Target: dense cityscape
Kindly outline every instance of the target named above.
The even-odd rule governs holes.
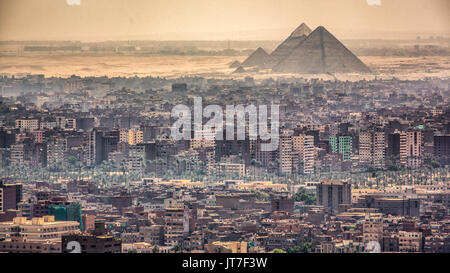
[[[450,134],[449,79],[400,80],[396,79],[348,81],[307,80],[302,78],[255,79],[249,76],[239,79],[167,78],[83,78],[75,76],[66,79],[36,75],[17,77],[4,75],[0,83],[6,96],[2,97],[0,141],[2,186],[0,222],[0,252],[67,252],[67,243],[80,236],[89,240],[82,250],[97,252],[234,252],[285,252],[345,253],[364,252],[368,241],[378,241],[383,252],[449,252]],[[278,150],[262,152],[260,140],[187,140],[175,141],[170,136],[170,128],[174,121],[169,111],[177,104],[193,105],[192,98],[202,96],[205,104],[266,105],[272,103],[280,104],[280,138]]]

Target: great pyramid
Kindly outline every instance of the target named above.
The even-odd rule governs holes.
[[[361,61],[338,40],[322,26],[320,26],[313,31],[299,46],[292,51],[290,55],[273,67],[273,72],[292,73],[314,74],[327,73],[369,73],[370,69]]]
[[[269,68],[273,65],[274,61],[274,60],[265,50],[260,47],[255,51],[241,64],[244,67],[251,67],[256,66],[262,68]]]
[[[277,63],[285,59],[297,46],[306,39],[308,35],[312,32],[310,28],[304,23],[302,23],[299,27],[292,32],[290,36],[277,47],[271,54],[272,57],[274,57],[276,63]]]

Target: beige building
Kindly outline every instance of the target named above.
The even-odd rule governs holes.
[[[359,139],[359,147],[360,163],[363,165],[370,166],[376,168],[383,168],[385,165],[385,136],[384,132],[369,131],[371,132],[364,132],[360,134]]]
[[[215,170],[216,174],[221,175],[233,175],[241,177],[245,176],[245,166],[244,164],[230,163],[216,163]]]
[[[144,142],[143,133],[143,131],[135,129],[121,129],[119,135],[119,141],[122,142],[127,143],[130,145],[134,145],[139,144]]]
[[[422,233],[418,232],[413,232],[399,231],[398,235],[399,239],[399,251],[402,252],[421,252],[422,250]]]
[[[243,242],[223,242],[217,241],[210,244],[205,244],[205,253],[247,253],[247,242],[241,241]]]
[[[33,218],[29,221],[24,217],[17,217],[12,220],[14,221],[0,223],[0,237],[7,238],[0,242],[0,252],[19,253],[61,253],[61,237],[79,229],[79,223],[75,221],[55,221],[53,216],[43,216],[45,217]]]
[[[164,245],[164,226],[162,225],[154,225],[152,226],[146,226],[140,227],[139,232],[140,241],[147,243],[154,246],[157,245]]]
[[[421,131],[409,131],[407,132],[402,132],[400,135],[400,164],[405,167],[413,168],[417,168],[423,165],[423,144],[422,146],[423,139],[423,135]]]
[[[38,130],[39,128],[39,120],[35,119],[18,119],[20,120],[15,120],[15,127],[19,129],[21,130],[19,131],[28,130]]]
[[[165,232],[164,236],[165,244],[169,246],[175,246],[176,244],[181,242],[185,233],[189,232],[189,218],[183,207],[178,207],[174,208],[165,208],[164,220],[165,224],[164,229]]]
[[[372,241],[381,242],[383,235],[383,226],[382,219],[380,218],[368,218],[370,219],[366,219],[363,223],[363,243],[366,244]]]
[[[288,187],[288,184],[274,183],[270,181],[250,181],[252,182],[244,183],[238,183],[236,186],[237,189],[248,190],[248,191],[253,190],[268,190],[281,192],[282,191],[287,191]]]
[[[135,243],[123,243],[122,246],[122,253],[153,253],[157,248],[154,246],[148,243],[144,242],[137,242]]]
[[[30,240],[26,237],[18,235],[19,234],[15,234],[10,237],[0,242],[0,252],[15,253],[61,253],[61,241],[51,240],[44,241],[38,240]]]
[[[293,136],[292,139],[293,148],[293,152],[299,163],[303,166],[301,171],[305,174],[310,174],[314,173],[315,156],[314,137],[307,135],[301,135],[297,136]]]
[[[281,132],[279,146],[280,172],[283,174],[290,174],[292,173],[293,165],[293,143],[292,139],[293,135],[293,131],[291,130],[285,130]]]
[[[19,233],[23,236],[27,237],[28,240],[42,240],[61,239],[62,234],[67,234],[71,232],[79,229],[79,223],[76,221],[55,221],[53,216],[45,216],[41,217],[33,218],[30,220],[28,220],[24,217],[17,217],[12,220],[14,221],[6,222],[0,222],[0,236],[9,237],[11,236],[11,234]]]
[[[10,146],[10,160],[12,165],[18,165],[20,166],[24,164],[27,160],[26,156],[25,155],[25,145],[23,144],[14,144]]]

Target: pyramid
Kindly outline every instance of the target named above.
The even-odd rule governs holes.
[[[302,23],[299,27],[292,32],[290,36],[277,47],[271,54],[271,56],[275,59],[277,63],[281,61],[291,54],[290,53],[300,44],[300,43],[304,41],[311,32],[311,29],[304,23]]]
[[[236,68],[240,66],[242,64],[238,61],[235,61],[231,63],[229,67],[230,68]]]
[[[232,73],[245,73],[246,72],[244,68],[241,66],[240,66]]]
[[[292,73],[314,74],[327,73],[369,73],[370,69],[329,32],[324,27],[320,26],[313,31],[299,46],[292,51],[290,55],[273,67],[273,72]]]
[[[274,60],[273,59],[265,50],[260,47],[256,50],[256,51],[251,54],[242,64],[243,67],[248,67],[257,66],[263,68],[267,68],[272,66]]]
[[[304,23],[303,22],[300,26],[291,33],[290,37],[296,37],[307,36],[313,31]]]

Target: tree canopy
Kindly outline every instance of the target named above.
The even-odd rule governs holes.
[[[315,194],[307,192],[304,188],[300,188],[300,189],[297,193],[293,195],[293,199],[297,202],[303,202],[308,205],[310,205],[315,204],[316,200]]]

